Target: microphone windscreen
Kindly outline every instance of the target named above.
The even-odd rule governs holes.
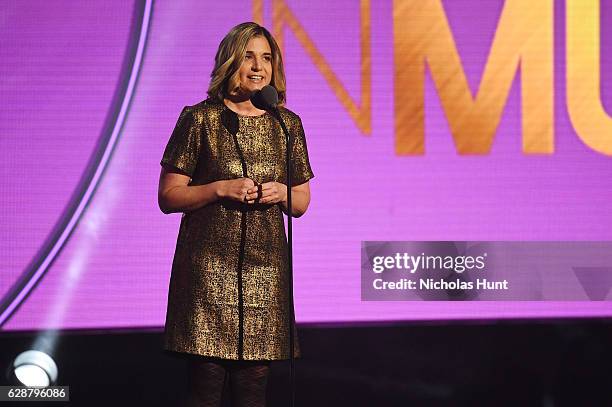
[[[251,101],[256,108],[263,110],[269,110],[276,107],[278,103],[278,94],[275,88],[270,85],[266,85],[260,90],[254,93],[251,97]]]

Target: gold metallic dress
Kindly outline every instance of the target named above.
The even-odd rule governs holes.
[[[163,348],[173,351],[228,359],[261,360],[289,359],[289,279],[287,267],[287,244],[281,205],[249,204],[226,200],[221,200],[182,215],[170,280]],[[269,113],[259,116],[239,116],[223,104],[207,100],[184,108],[164,152],[160,165],[191,176],[190,185],[203,185],[214,181],[248,177],[258,183],[274,181],[286,183],[285,139],[279,124]],[[287,109],[281,108],[281,115],[294,139],[292,185],[302,184],[314,176],[309,163],[306,142],[300,117]],[[295,333],[294,350],[296,358],[301,355],[293,320],[291,326]]]

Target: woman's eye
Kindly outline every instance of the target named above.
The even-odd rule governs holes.
[[[264,57],[264,60],[268,62],[269,62],[273,59],[269,56],[265,56],[267,57]]]

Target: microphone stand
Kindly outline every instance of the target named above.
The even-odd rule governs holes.
[[[294,354],[294,329],[293,329],[295,317],[294,308],[293,283],[292,239],[292,193],[291,189],[292,185],[292,163],[291,156],[293,139],[288,131],[277,107],[271,105],[270,110],[273,115],[279,122],[286,139],[286,174],[287,196],[288,217],[287,222],[288,258],[289,284],[289,308],[290,312],[289,329],[290,365],[291,407],[295,407],[295,377]]]
[[[293,140],[281,116],[277,106],[278,102],[278,94],[276,90],[273,86],[267,85],[251,96],[251,101],[255,107],[269,111],[278,121],[282,129],[286,139],[286,176],[287,198],[287,235],[288,251],[287,258],[289,278],[289,340],[290,365],[291,407],[295,406],[295,392],[294,339],[294,329],[295,318],[293,288],[293,270],[292,247],[292,164],[291,156]]]

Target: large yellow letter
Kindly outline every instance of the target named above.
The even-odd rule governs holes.
[[[356,103],[351,97],[305,30],[283,0],[273,0],[273,29],[275,37],[281,48],[283,41],[282,29],[285,24],[294,32],[296,37],[330,86],[342,104],[361,131],[369,135],[371,131],[371,63],[370,40],[370,9],[369,0],[360,0],[360,28],[361,74],[361,104]]]
[[[424,154],[424,94],[425,62],[427,62],[449,124],[457,150],[461,154],[483,154],[489,151],[505,105],[512,82],[520,63],[521,72],[523,151],[527,153],[552,153],[554,148],[553,124],[554,120],[553,67],[553,0],[506,0],[498,25],[476,98],[472,96],[459,55],[440,0],[394,0],[393,15],[394,24],[395,112],[396,150],[397,154]]]
[[[612,155],[612,119],[606,112],[601,102],[600,55],[600,5],[598,0],[567,0],[567,37],[566,41],[567,89],[567,102],[570,119],[578,135],[586,145],[598,152],[608,155]]]

